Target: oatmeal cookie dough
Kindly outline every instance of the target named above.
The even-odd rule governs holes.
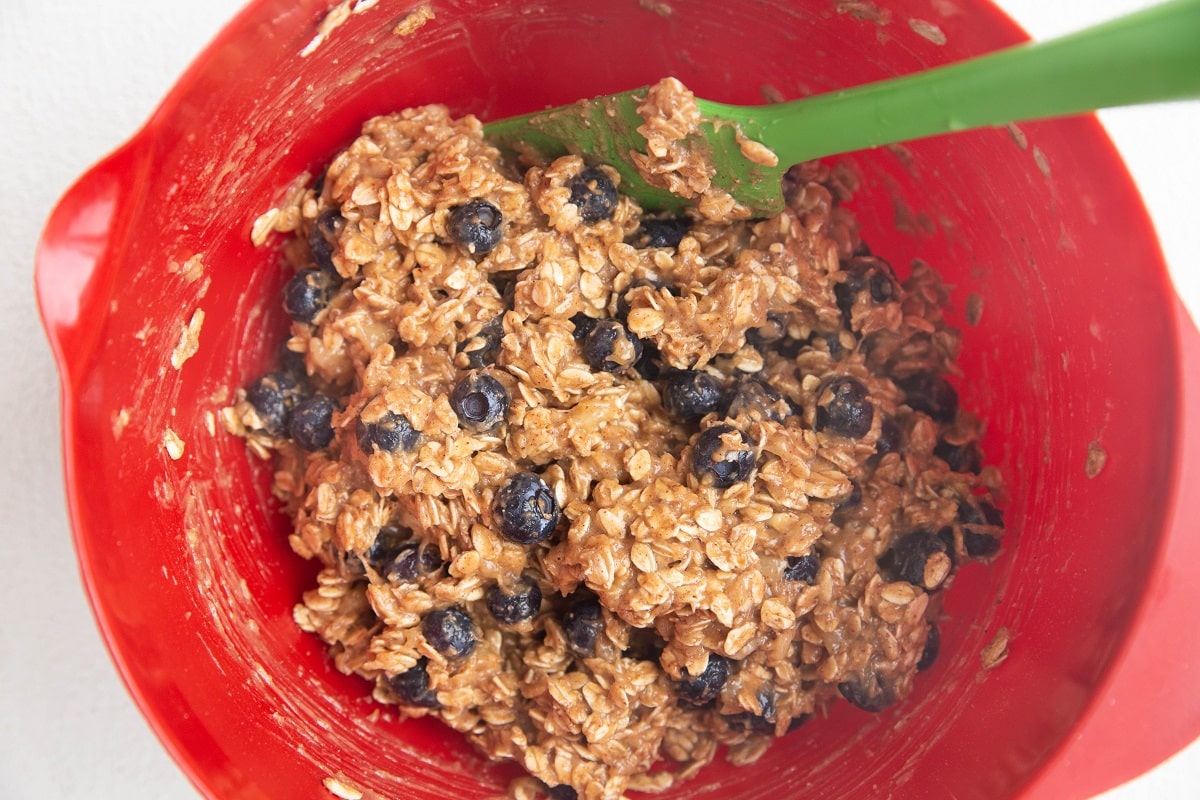
[[[324,564],[316,585],[296,608],[296,622],[324,639],[338,668],[373,682],[375,698],[411,716],[436,715],[491,757],[516,760],[558,797],[619,798],[626,789],[660,789],[694,775],[725,744],[734,763],[752,762],[767,745],[841,699],[874,713],[902,700],[937,653],[939,596],[963,561],[993,557],[1002,533],[995,469],[983,466],[977,419],[960,407],[952,383],[960,337],[942,318],[947,294],[930,268],[918,263],[903,281],[865,246],[846,204],[855,182],[848,171],[810,162],[788,172],[786,211],[766,220],[667,219],[646,215],[620,192],[616,171],[572,156],[530,165],[503,162],[474,119],[431,105],[377,118],[276,221],[295,272],[283,295],[293,323],[279,367],[248,385],[224,420],[256,453],[276,459],[276,492],[295,522],[290,541],[297,554]],[[677,762],[670,771],[650,771],[662,759]]]

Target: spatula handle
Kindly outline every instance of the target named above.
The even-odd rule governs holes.
[[[1070,115],[1111,107],[1200,97],[1200,0],[1173,0],[1058,39],[1012,47],[981,57],[908,76],[758,109],[752,115],[758,124],[745,132],[775,150],[784,164],[940,134],[1014,122]],[[721,117],[720,110],[705,108],[706,112]],[[743,108],[738,118],[751,111]]]

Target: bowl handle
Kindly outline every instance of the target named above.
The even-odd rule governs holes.
[[[135,137],[82,175],[66,192],[54,208],[42,232],[35,254],[34,282],[40,316],[64,381],[77,374],[103,331],[96,317],[106,311],[110,278],[101,267],[109,250],[118,244],[118,219],[128,219],[129,207],[142,184],[141,174],[148,161],[138,143],[141,137]]]
[[[1196,616],[1200,608],[1200,582],[1195,573],[1200,560],[1200,536],[1197,529],[1200,518],[1200,334],[1180,301],[1176,298],[1176,328],[1179,333],[1181,376],[1177,462],[1173,506],[1168,510],[1166,536],[1148,580],[1146,594],[1120,654],[1080,722],[1027,789],[1020,800],[1082,800],[1130,780],[1156,766],[1200,736],[1200,637],[1195,634]]]

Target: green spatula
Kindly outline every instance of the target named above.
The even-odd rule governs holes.
[[[903,77],[775,105],[737,106],[700,100],[700,111],[706,121],[686,145],[709,159],[716,170],[711,182],[750,208],[756,217],[782,210],[781,177],[790,165],[816,158],[946,133],[1087,112],[1101,108],[1200,97],[1200,0],[1175,0],[1054,40],[1017,46],[977,58]],[[520,144],[552,157],[572,152],[615,167],[622,176],[621,189],[648,210],[679,210],[690,202],[646,183],[634,166],[629,155],[646,150],[646,140],[636,130],[643,122],[636,110],[649,88],[645,87],[484,125],[488,138],[504,150]],[[736,138],[739,131],[743,137],[763,144],[778,156],[778,165],[768,167],[746,157]]]

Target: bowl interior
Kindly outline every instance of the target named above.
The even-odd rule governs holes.
[[[105,636],[132,691],[163,740],[203,792],[221,798],[328,797],[321,780],[334,775],[388,797],[491,797],[517,771],[488,763],[435,721],[398,722],[391,710],[371,702],[365,683],[332,670],[318,641],[295,628],[290,611],[316,570],[287,549],[287,522],[272,504],[270,467],[221,430],[215,414],[270,361],[287,323],[276,299],[286,275],[275,247],[253,248],[249,227],[302,171],[316,174],[368,116],[433,101],[489,119],[676,76],[706,99],[757,104],[767,94],[798,97],[954,60],[1015,42],[1022,34],[986,2],[895,0],[886,12],[852,2],[543,3],[448,0],[430,3],[435,16],[408,34],[392,4],[368,4],[316,43],[324,3],[265,0],[249,7],[187,74],[143,132],[86,180],[73,226],[50,226],[40,255],[41,301],[63,367],[68,484],[82,567]],[[954,287],[955,321],[965,330],[963,402],[989,422],[984,449],[1009,482],[1005,555],[993,567],[965,567],[947,598],[942,657],[906,704],[876,717],[843,705],[779,742],[750,769],[715,763],[669,797],[767,798],[785,787],[825,797],[1012,797],[1067,735],[1121,645],[1158,543],[1169,481],[1177,389],[1169,288],[1148,221],[1116,154],[1094,120],[1077,119],[968,133],[847,156],[864,180],[853,205],[872,248],[903,271],[917,257],[934,265]],[[979,652],[1003,626],[1011,633],[1011,655],[997,670],[982,670]],[[172,365],[184,329],[202,311],[198,350],[181,365]]]

